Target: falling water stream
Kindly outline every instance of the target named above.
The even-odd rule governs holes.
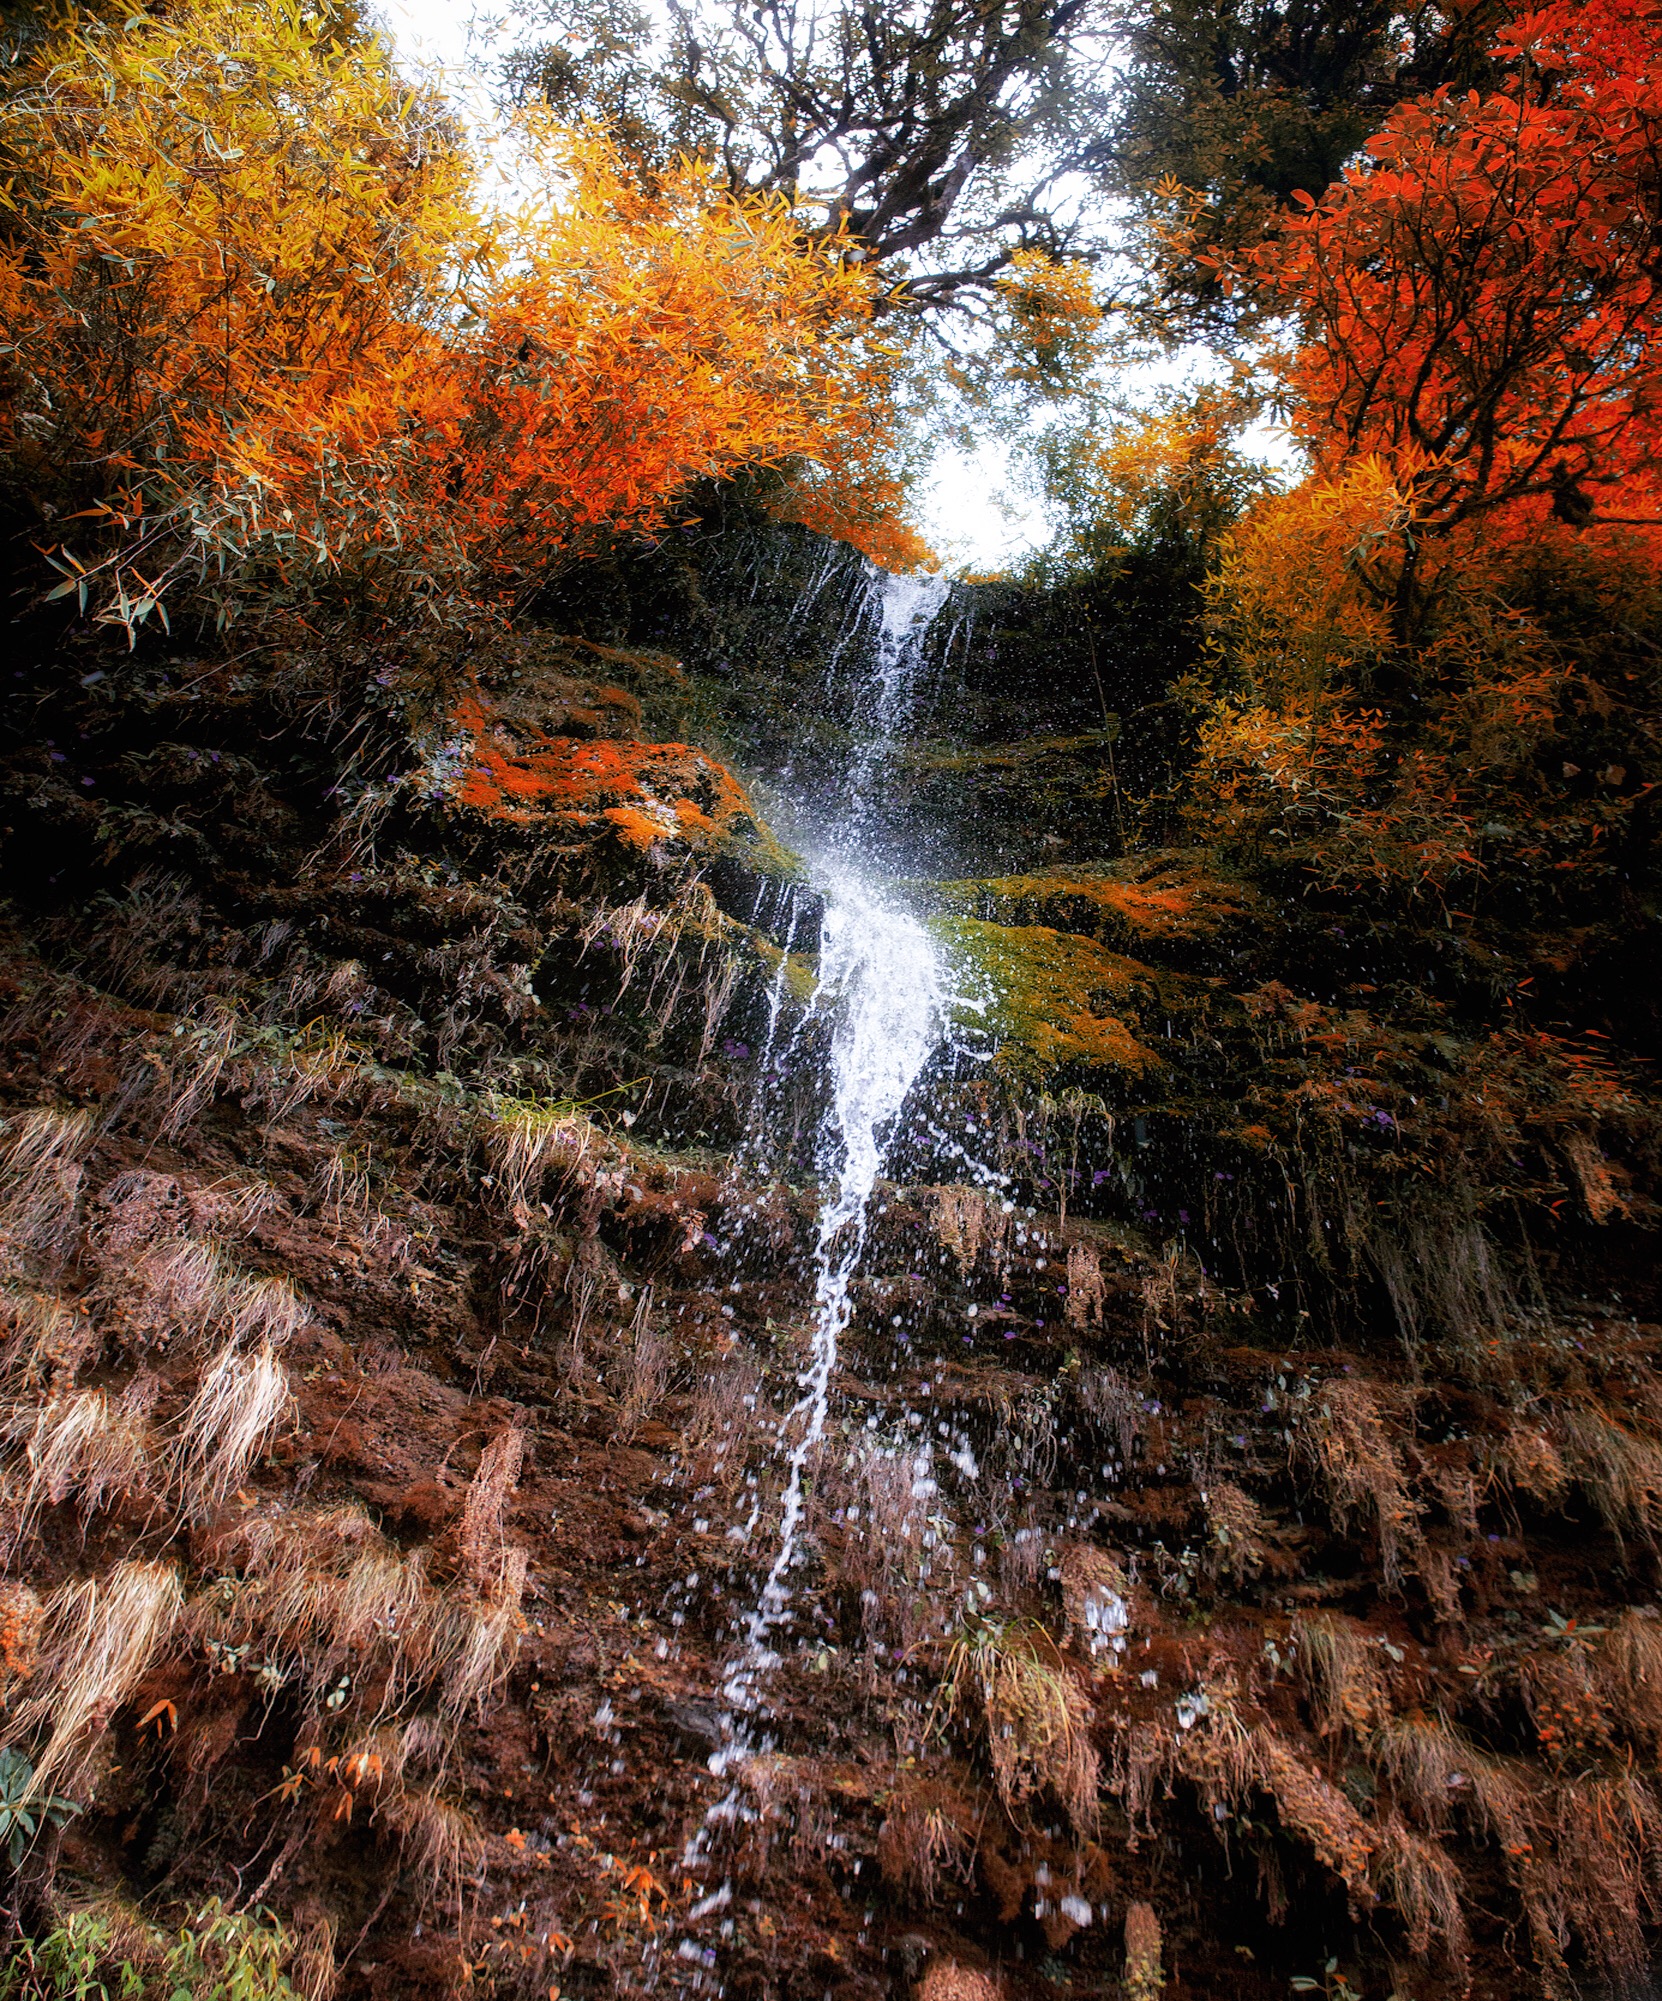
[[[822,1196],[814,1250],[815,1284],[810,1354],[785,1428],[789,1443],[771,1568],[742,1629],[742,1647],[724,1679],[724,1737],[710,1764],[718,1773],[765,1748],[754,1735],[762,1679],[779,1662],[773,1636],[788,1614],[810,1461],[824,1434],[840,1343],[853,1314],[853,1283],[866,1240],[870,1202],[908,1094],[936,1046],[944,1027],[946,992],[943,969],[929,932],[870,879],[879,864],[867,848],[871,786],[909,711],[930,625],[946,601],[949,587],[941,578],[875,576],[868,620],[875,628],[870,679],[857,708],[857,741],[845,784],[844,814],[813,877],[825,899],[818,983],[809,1014],[828,1026],[829,1106],[819,1148]],[[711,1827],[739,1810],[733,1794],[713,1808],[687,1860],[703,1856]],[[704,1900],[694,1915],[726,1902],[726,1885]]]

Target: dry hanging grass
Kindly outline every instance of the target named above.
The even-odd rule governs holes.
[[[667,1395],[674,1373],[674,1348],[670,1337],[652,1316],[653,1292],[650,1286],[642,1291],[626,1341],[623,1359],[623,1389],[616,1435],[622,1442],[631,1439]]]
[[[488,1597],[502,1578],[506,1554],[503,1536],[503,1517],[508,1495],[518,1480],[524,1456],[525,1434],[520,1426],[511,1426],[487,1445],[466,1495],[460,1526],[460,1547],[462,1574],[477,1592]]]
[[[1571,1476],[1582,1486],[1607,1524],[1616,1534],[1631,1533],[1649,1539],[1662,1524],[1662,1445],[1645,1434],[1617,1423],[1596,1405],[1584,1404],[1559,1412],[1552,1427],[1554,1441]]]
[[[1004,2001],[1005,1987],[995,1974],[967,1967],[949,1959],[936,1959],[929,1966],[915,1991],[915,2001]]]
[[[1264,1728],[1255,1734],[1261,1783],[1274,1799],[1284,1828],[1303,1839],[1320,1861],[1340,1876],[1354,1896],[1370,1896],[1369,1864],[1379,1841],[1375,1832],[1359,1815],[1346,1796],[1301,1759],[1273,1732]]]
[[[482,1714],[485,1702],[509,1670],[523,1624],[520,1608],[529,1562],[524,1550],[506,1549],[491,1596],[454,1614],[451,1630],[441,1644],[444,1676],[443,1709],[451,1719],[459,1719],[471,1708]]]
[[[868,1633],[885,1635],[903,1649],[943,1629],[948,1599],[956,1595],[958,1582],[950,1530],[931,1476],[931,1452],[909,1441],[887,1442],[879,1434],[857,1433],[840,1461],[827,1449],[816,1475],[814,1509],[821,1536],[836,1533],[838,1577],[860,1595],[863,1624]]]
[[[1246,1491],[1234,1483],[1214,1479],[1202,1494],[1211,1546],[1208,1561],[1209,1573],[1243,1585],[1263,1571],[1269,1552],[1270,1519]]]
[[[945,1880],[965,1881],[973,1866],[979,1817],[974,1802],[942,1780],[914,1776],[904,1779],[891,1793],[878,1839],[878,1858],[885,1882],[925,1906],[935,1903]]]
[[[215,1334],[240,1347],[256,1342],[280,1348],[307,1323],[310,1313],[290,1282],[283,1277],[251,1277],[237,1270],[211,1242],[185,1237],[161,1242],[139,1260],[134,1272],[138,1293],[129,1310],[130,1321],[141,1336],[166,1346],[177,1334],[197,1342]]]
[[[1641,1992],[1652,1960],[1646,1935],[1662,1907],[1662,1808],[1648,1783],[1636,1770],[1585,1774],[1556,1789],[1553,1799],[1556,1854],[1548,1894],[1559,1931],[1572,1926],[1589,1957],[1617,1993]]]
[[[399,1839],[402,1865],[414,1879],[417,1908],[425,1912],[440,1903],[460,1905],[463,1880],[478,1868],[485,1848],[477,1826],[464,1809],[429,1790],[417,1788],[395,1792],[378,1810],[378,1815]]]
[[[337,1923],[332,1917],[320,1917],[308,1929],[298,1943],[289,1971],[291,1984],[301,2001],[332,2001],[340,1985],[340,1971],[336,1959]]]
[[[1410,1953],[1418,1960],[1427,1960],[1438,1942],[1455,1967],[1464,1967],[1471,1943],[1463,1909],[1464,1883],[1461,1873],[1439,1842],[1408,1827],[1399,1815],[1391,1814],[1380,1823],[1377,1875],[1381,1895],[1404,1923]]]
[[[1001,1204],[974,1189],[961,1186],[947,1186],[934,1191],[934,1223],[937,1240],[952,1253],[962,1278],[967,1279],[984,1253],[996,1258],[1003,1248],[1008,1234],[1008,1221]]]
[[[1314,1471],[1324,1487],[1337,1525],[1342,1529],[1358,1519],[1369,1521],[1378,1534],[1382,1575],[1388,1588],[1400,1583],[1404,1557],[1418,1541],[1417,1515],[1376,1387],[1357,1380],[1334,1379],[1317,1387],[1294,1435],[1292,1453]]]
[[[190,1622],[197,1641],[234,1647],[259,1646],[266,1660],[315,1700],[348,1668],[360,1679],[376,1666],[386,1669],[383,1710],[399,1702],[410,1679],[431,1672],[441,1643],[439,1608],[425,1578],[425,1552],[401,1556],[359,1507],[348,1505],[311,1511],[261,1510],[241,1517],[213,1547],[213,1562],[241,1571],[241,1578],[226,1575],[191,1603]]]
[[[179,1573],[170,1565],[128,1559],[116,1565],[103,1580],[87,1579],[63,1586],[45,1606],[45,1638],[36,1669],[37,1692],[18,1713],[19,1737],[47,1724],[51,1733],[35,1764],[32,1791],[41,1796],[74,1785],[93,1741],[173,1631],[182,1607]]]
[[[1096,1822],[1100,1760],[1089,1735],[1090,1710],[1054,1643],[1040,1627],[986,1623],[963,1630],[951,1646],[939,1700],[973,1717],[981,1728],[997,1791],[1012,1816],[1039,1793],[1049,1791],[1064,1808],[1076,1829],[1087,1834]]]
[[[384,1671],[378,1714],[389,1714],[405,1699],[411,1683],[431,1673],[435,1653],[437,1605],[426,1579],[424,1550],[402,1556],[371,1528],[362,1546],[350,1555],[336,1547],[333,1563],[316,1550],[293,1553],[301,1558],[272,1580],[266,1599],[255,1606],[256,1630],[264,1645],[286,1663],[308,1695],[318,1698],[345,1671],[360,1683]]]
[[[242,1481],[254,1460],[292,1406],[288,1377],[268,1344],[249,1357],[228,1346],[205,1370],[192,1401],[181,1418],[170,1456],[171,1476],[180,1489],[187,1514],[199,1518],[213,1513]]]
[[[49,1293],[12,1288],[0,1293],[0,1324],[8,1330],[0,1340],[0,1378],[27,1390],[47,1389],[54,1397],[70,1390],[80,1369],[96,1357],[100,1343],[97,1325],[87,1310]]]
[[[0,1129],[0,1236],[48,1257],[63,1255],[73,1235],[83,1176],[83,1162],[95,1138],[95,1114],[85,1110],[68,1111],[42,1106],[11,1116]]]
[[[1623,1613],[1597,1651],[1592,1667],[1604,1698],[1620,1716],[1626,1731],[1653,1747],[1662,1739],[1662,1621],[1631,1609]]]
[[[1389,1716],[1389,1704],[1369,1634],[1353,1620],[1336,1613],[1317,1613],[1298,1616],[1293,1623],[1296,1668],[1309,1693],[1313,1720],[1319,1733],[1330,1736],[1345,1728],[1359,1735]]]
[[[1094,1249],[1082,1242],[1069,1246],[1067,1265],[1067,1295],[1065,1313],[1067,1322],[1074,1327],[1101,1326],[1106,1293],[1100,1258]]]
[[[147,1470],[153,1453],[148,1416],[142,1400],[112,1399],[103,1390],[88,1390],[50,1401],[35,1412],[18,1413],[6,1427],[8,1438],[25,1446],[28,1474],[20,1505],[19,1536],[32,1534],[43,1506],[58,1506],[73,1495],[86,1518],[112,1498],[141,1491],[148,1485]]]
[[[589,1119],[567,1101],[549,1104],[500,1095],[493,1097],[485,1129],[485,1141],[502,1206],[511,1212],[539,1198],[546,1175],[556,1169],[565,1178],[580,1176],[587,1165],[604,1153],[602,1136]]]
[[[169,1090],[169,1101],[159,1128],[162,1140],[172,1142],[182,1136],[212,1101],[223,1071],[234,1056],[245,1026],[235,1009],[222,1003],[210,1008],[202,1020],[179,1036],[179,1057],[174,1067]]]

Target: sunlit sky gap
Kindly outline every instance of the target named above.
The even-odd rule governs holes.
[[[971,453],[946,445],[936,455],[915,496],[913,510],[924,533],[952,568],[996,572],[1014,565],[1048,539],[1052,526],[1038,502],[1014,482],[1006,445],[988,438]],[[496,120],[490,80],[496,61],[525,31],[524,24],[504,21],[449,0],[378,0],[377,9],[405,65],[437,80],[485,151],[501,158],[490,137]],[[1151,387],[1208,373],[1208,357],[1197,351],[1154,369],[1138,371]],[[1272,461],[1285,458],[1278,439],[1265,428],[1249,444]]]

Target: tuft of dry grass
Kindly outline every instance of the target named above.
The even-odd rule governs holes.
[[[1000,1799],[1013,1817],[1041,1792],[1052,1794],[1080,1833],[1089,1833],[1097,1823],[1100,1761],[1090,1736],[1090,1708],[1050,1636],[1037,1626],[987,1621],[961,1628],[950,1649],[938,1703],[972,1718],[979,1727]]]
[[[857,1432],[840,1458],[828,1447],[815,1476],[815,1516],[830,1530],[841,1530],[836,1541],[836,1565],[841,1580],[860,1595],[862,1622],[868,1634],[884,1636],[903,1649],[941,1632],[958,1585],[949,1522],[932,1476],[932,1447],[906,1439],[888,1440],[876,1433]]]
[[[39,1796],[72,1786],[83,1767],[92,1743],[170,1635],[179,1618],[183,1600],[179,1574],[172,1565],[124,1559],[102,1579],[88,1578],[64,1585],[45,1605],[45,1635],[36,1670],[37,1692],[18,1710],[18,1736],[49,1726],[49,1737],[35,1762],[32,1791]]]
[[[1064,1616],[1063,1643],[1077,1636],[1085,1641],[1093,1658],[1105,1652],[1116,1656],[1124,1653],[1131,1624],[1131,1586],[1122,1564],[1112,1554],[1091,1544],[1071,1542],[1062,1549],[1059,1567]]]
[[[466,1494],[459,1534],[462,1573],[474,1590],[483,1596],[491,1596],[500,1581],[508,1553],[504,1541],[503,1517],[508,1494],[517,1482],[524,1458],[525,1434],[521,1426],[509,1426],[487,1445]]]
[[[1603,1697],[1620,1719],[1625,1730],[1642,1744],[1653,1747],[1662,1739],[1662,1620],[1631,1609],[1623,1613],[1597,1651],[1593,1666]]]
[[[204,1371],[194,1396],[179,1421],[169,1456],[170,1476],[180,1490],[188,1516],[199,1519],[216,1512],[230,1492],[241,1483],[257,1456],[293,1405],[287,1375],[268,1343],[252,1356],[241,1354],[234,1345],[224,1349]]]
[[[1239,1486],[1228,1481],[1212,1480],[1202,1495],[1211,1547],[1208,1557],[1209,1572],[1242,1585],[1263,1571],[1269,1548],[1267,1539],[1272,1523],[1254,1499]]]
[[[40,1106],[10,1116],[0,1127],[0,1235],[47,1258],[61,1257],[72,1242],[84,1173],[83,1163],[95,1139],[95,1115],[90,1111]]]
[[[1299,1615],[1293,1623],[1296,1666],[1310,1697],[1313,1719],[1319,1732],[1328,1736],[1346,1728],[1359,1735],[1389,1716],[1389,1702],[1368,1633],[1355,1621],[1334,1612]]]
[[[145,1490],[152,1449],[147,1413],[124,1397],[113,1401],[104,1390],[84,1390],[14,1414],[4,1429],[9,1441],[24,1446],[28,1472],[20,1503],[18,1534],[31,1535],[45,1506],[58,1506],[73,1495],[85,1519],[111,1499]]]
[[[160,1242],[139,1258],[133,1269],[136,1295],[128,1312],[131,1325],[139,1336],[166,1347],[178,1334],[195,1343],[216,1335],[237,1347],[258,1342],[273,1348],[284,1346],[311,1316],[289,1280],[281,1277],[247,1275],[233,1267],[214,1243],[191,1237],[176,1237]]]
[[[446,1610],[427,1585],[423,1550],[403,1556],[384,1538],[360,1507],[348,1505],[315,1510],[261,1509],[240,1517],[205,1553],[225,1574],[192,1601],[189,1614],[193,1636],[204,1645],[256,1649],[282,1681],[294,1677],[311,1700],[323,1699],[344,1672],[359,1681],[381,1676],[383,1714],[403,1700],[411,1681],[438,1673],[451,1632]]]
[[[1157,1915],[1146,1901],[1133,1901],[1128,1906],[1124,1926],[1125,1959],[1123,1982],[1124,2001],[1158,2001],[1165,1988],[1165,1978],[1162,1965],[1162,1935]]]
[[[1401,1919],[1406,1931],[1409,1952],[1418,1960],[1426,1960],[1437,1943],[1457,1968],[1466,1965],[1470,1941],[1463,1906],[1465,1884],[1459,1869],[1439,1842],[1410,1828],[1399,1815],[1391,1814],[1380,1823],[1376,1874],[1381,1895]]]
[[[621,1398],[616,1436],[623,1441],[631,1439],[669,1392],[674,1372],[674,1348],[671,1339],[652,1315],[653,1295],[651,1286],[643,1288],[624,1347]]]
[[[478,1868],[485,1848],[476,1825],[464,1809],[427,1788],[399,1789],[378,1808],[379,1816],[399,1840],[403,1863],[414,1879],[418,1909],[427,1910],[442,1902],[460,1907],[463,1880]]]
[[[1641,1431],[1619,1424],[1596,1405],[1585,1403],[1559,1411],[1552,1426],[1553,1439],[1572,1478],[1582,1486],[1609,1527],[1617,1534],[1632,1533],[1649,1540],[1662,1524],[1662,1444]]]
[[[1100,1256],[1089,1244],[1075,1243],[1069,1246],[1067,1264],[1067,1294],[1065,1312],[1067,1322],[1076,1328],[1101,1327],[1106,1294]]]
[[[337,1923],[332,1917],[319,1917],[297,1941],[289,1971],[290,1981],[300,2001],[332,2001],[340,1985],[340,1972],[336,1958]]]
[[[1555,1856],[1547,1899],[1559,1930],[1572,1926],[1589,1958],[1617,1993],[1642,1991],[1652,1961],[1646,1934],[1662,1910],[1662,1806],[1644,1777],[1632,1768],[1611,1772],[1587,1772],[1554,1790]]]
[[[1511,1423],[1494,1449],[1494,1470],[1515,1489],[1544,1504],[1560,1502],[1571,1480],[1557,1445],[1545,1429],[1532,1423]]]
[[[885,1882],[925,1906],[934,1904],[946,1880],[965,1881],[973,1867],[979,1817],[974,1802],[950,1784],[936,1778],[912,1775],[902,1780],[891,1793],[878,1839],[878,1860]]]
[[[548,1103],[496,1094],[491,1100],[483,1133],[500,1205],[511,1214],[539,1198],[548,1172],[557,1170],[564,1179],[579,1178],[604,1152],[603,1136],[588,1118],[568,1101]]]
[[[1090,1420],[1112,1440],[1122,1465],[1129,1463],[1137,1440],[1148,1427],[1147,1401],[1135,1385],[1115,1368],[1105,1367],[1083,1370],[1078,1378],[1077,1393],[1080,1405]]]
[[[1309,1407],[1294,1432],[1292,1451],[1322,1482],[1336,1523],[1343,1529],[1357,1520],[1368,1521],[1378,1534],[1381,1570],[1388,1589],[1401,1582],[1405,1557],[1418,1542],[1417,1510],[1409,1491],[1378,1387],[1358,1379],[1332,1379],[1313,1390]]]
[[[1341,1878],[1355,1897],[1370,1895],[1370,1860],[1378,1844],[1377,1834],[1352,1806],[1348,1798],[1301,1758],[1273,1730],[1262,1728],[1254,1734],[1260,1781],[1275,1801],[1283,1827],[1304,1840],[1319,1860]]]
[[[443,1665],[443,1709],[452,1719],[459,1719],[471,1708],[481,1713],[490,1694],[509,1671],[523,1625],[520,1608],[527,1576],[528,1560],[524,1549],[505,1549],[498,1576],[489,1596],[456,1609],[437,1650]]]
[[[932,1962],[914,1990],[915,2001],[1004,2001],[1006,1989],[996,1974],[967,1967],[954,1960],[939,1958]]]
[[[945,1186],[934,1191],[934,1225],[937,1239],[953,1256],[962,1278],[968,1278],[984,1254],[995,1260],[1001,1258],[1006,1247],[1009,1230],[1007,1214],[1001,1203],[976,1189],[963,1186]]]
[[[221,1002],[208,1008],[202,1019],[181,1033],[176,1029],[178,1053],[172,1068],[168,1103],[159,1127],[160,1138],[171,1143],[182,1136],[212,1101],[221,1076],[235,1054],[246,1025],[234,1006]]]
[[[81,1368],[96,1358],[100,1343],[98,1327],[85,1307],[74,1305],[54,1294],[15,1287],[0,1291],[0,1325],[7,1329],[0,1341],[0,1378],[30,1391],[46,1390],[55,1397],[70,1391]]]

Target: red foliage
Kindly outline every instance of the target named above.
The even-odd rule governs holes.
[[[1300,314],[1309,336],[1290,366],[1298,425],[1322,462],[1367,451],[1385,455],[1412,496],[1417,523],[1438,529],[1527,496],[1554,494],[1561,517],[1579,526],[1593,517],[1592,492],[1619,518],[1652,517],[1662,462],[1662,350],[1657,347],[1658,226],[1662,224],[1662,17],[1643,0],[1559,0],[1503,29],[1496,50],[1510,72],[1490,95],[1438,93],[1400,105],[1358,163],[1318,201],[1306,195],[1280,236],[1255,255],[1251,276]]]

